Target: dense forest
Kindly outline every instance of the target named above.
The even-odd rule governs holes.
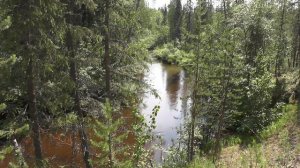
[[[185,3],[180,0],[173,0],[164,7],[157,9],[150,8],[146,0],[0,0],[0,167],[111,167],[150,167],[300,167],[300,118],[298,104],[300,97],[300,0],[189,0]],[[144,104],[142,95],[147,92],[159,99],[163,98],[153,86],[157,81],[148,82],[144,80],[151,64],[154,62],[183,68],[188,89],[188,93],[180,98],[188,108],[187,114],[171,147],[164,148],[166,154],[161,155],[161,160],[156,159],[154,155],[159,137],[155,133],[157,116],[165,110],[158,104]],[[150,116],[144,116],[142,104],[153,105]],[[172,118],[163,118],[164,122],[169,122]],[[175,82],[175,78],[167,82]]]

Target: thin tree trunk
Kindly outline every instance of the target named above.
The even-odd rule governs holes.
[[[27,41],[27,45],[26,50],[27,48],[26,54],[29,54],[27,69],[27,93],[28,99],[29,115],[31,123],[30,123],[32,131],[32,136],[34,148],[36,166],[40,168],[43,164],[42,160],[43,160],[41,145],[40,138],[40,132],[38,116],[37,112],[36,97],[35,75],[34,72],[35,71],[34,66],[34,56],[32,52],[30,51],[32,47],[32,35],[30,31],[28,33]],[[33,3],[32,0],[29,0],[27,4],[28,4],[28,11],[31,11]]]
[[[29,112],[31,123],[31,127],[33,132],[32,135],[33,142],[35,154],[36,164],[37,167],[41,167],[43,165],[42,162],[43,158],[42,156],[42,152],[40,138],[40,133],[38,117],[37,112],[36,102],[36,98],[34,76],[35,76],[34,73],[33,57],[32,55],[29,61],[27,72],[28,77],[27,81],[27,85]]]
[[[181,0],[176,0],[176,4],[174,16],[174,28],[175,28],[174,32],[175,30],[174,35],[174,40],[179,39],[177,40],[181,41],[181,29],[182,13],[182,7]],[[175,41],[174,44],[176,44]]]
[[[187,29],[190,34],[192,31],[192,11],[193,9],[192,4],[192,0],[188,0],[188,14]]]
[[[222,146],[221,145],[222,132],[224,125],[224,121],[226,110],[229,88],[229,81],[231,77],[231,73],[233,66],[233,59],[231,56],[229,61],[228,59],[228,55],[225,55],[224,62],[224,67],[222,81],[223,86],[222,87],[222,97],[221,101],[220,114],[219,118],[216,138],[216,142],[214,152],[214,159],[212,160],[216,161],[216,159],[219,159],[219,155],[221,151]],[[225,21],[227,21],[227,13],[228,12],[224,11],[224,15]],[[227,26],[227,22],[226,22],[225,22],[224,27],[226,30]],[[225,0],[223,0],[224,4],[225,6]],[[227,69],[228,66],[231,69]],[[225,11],[225,7],[224,5],[224,9]],[[229,63],[227,62],[230,61]]]
[[[300,47],[300,0],[298,0],[298,19],[297,23],[298,21],[297,25],[298,23],[297,28],[297,47],[295,56],[294,65],[295,69],[297,67],[299,67],[299,63]]]
[[[193,160],[194,152],[194,147],[195,129],[195,123],[197,115],[197,105],[196,101],[198,94],[199,74],[200,76],[199,69],[200,52],[200,48],[198,45],[198,52],[196,62],[196,66],[195,81],[193,95],[193,102],[191,114],[191,124],[190,129],[191,129],[189,137],[190,139],[188,143],[190,146],[187,148],[189,149],[188,154],[188,158],[190,162]],[[200,46],[200,41],[199,44]]]
[[[105,45],[104,62],[105,75],[106,93],[106,97],[111,98],[111,71],[110,67],[111,62],[110,55],[110,25],[109,27],[110,20],[110,16],[109,12],[110,8],[110,0],[106,0],[106,4],[105,19]]]
[[[226,0],[221,1],[223,2],[223,10],[225,19],[227,22],[227,11]]]
[[[191,142],[190,144],[191,140],[191,126],[189,123],[188,128],[188,136],[187,147],[187,151],[188,161],[190,161],[190,156],[191,146]]]
[[[295,24],[296,28],[294,29],[296,29],[294,33],[293,47],[292,56],[292,67],[294,68],[298,67],[298,61],[299,63],[298,57],[300,49],[299,43],[300,39],[300,0],[298,0],[298,11],[296,25]]]
[[[105,47],[104,60],[105,76],[106,92],[106,96],[110,101],[111,99],[111,67],[110,48],[110,8],[110,0],[106,0],[105,7],[106,5],[105,14]],[[114,167],[113,166],[113,162],[112,145],[112,137],[111,133],[107,136],[109,136],[108,142],[109,146],[109,164],[110,168]],[[110,124],[112,123],[107,123]]]
[[[192,94],[193,100],[191,115],[191,122],[190,129],[189,134],[190,132],[188,143],[188,160],[190,163],[193,159],[194,153],[194,147],[195,129],[195,123],[197,115],[197,105],[196,100],[198,97],[198,93],[200,76],[199,68],[200,68],[199,64],[200,58],[200,49],[201,39],[197,39],[199,40],[198,43],[197,50],[196,65],[195,79],[193,95]],[[201,26],[201,16],[199,16],[199,29]],[[201,7],[202,3],[201,5],[200,3],[200,9]]]
[[[72,163],[71,167],[74,168],[76,168],[76,164],[75,160],[77,155],[76,142],[76,134],[77,130],[76,129],[76,125],[73,125],[72,128],[72,133],[71,137],[72,145]]]
[[[81,145],[83,153],[83,157],[86,167],[86,168],[90,168],[92,167],[89,161],[90,156],[89,152],[89,148],[88,141],[86,133],[84,129],[84,125],[83,121],[84,115],[80,105],[80,99],[78,91],[77,80],[77,70],[75,60],[74,61],[75,57],[73,53],[72,55],[73,55],[71,59],[70,70],[70,74],[72,79],[75,84],[75,88],[73,96],[75,105],[75,110],[77,113],[79,117],[78,116],[79,124],[79,135],[81,139]]]
[[[189,161],[190,163],[193,159],[194,153],[194,145],[195,129],[195,121],[196,115],[194,114],[192,114],[191,129],[191,133],[189,145],[190,145],[189,157]],[[191,112],[194,113],[195,113],[195,111]]]
[[[219,119],[218,127],[217,129],[216,142],[215,146],[214,161],[217,159],[218,159],[219,154],[221,151],[221,138],[222,130],[224,126],[224,120],[226,109],[227,100],[228,94],[228,79],[224,79],[226,78],[226,73],[224,69],[223,76],[223,80],[225,80],[221,83],[223,83],[223,92],[224,92],[222,96],[222,100],[220,112],[221,113]]]
[[[275,65],[275,72],[276,82],[278,82],[278,79],[281,75],[281,69],[283,58],[282,58],[285,54],[284,50],[286,50],[282,47],[284,40],[283,42],[284,35],[283,31],[284,31],[285,18],[286,6],[286,0],[283,0],[283,4],[281,17],[279,33],[280,33],[279,36],[278,52],[277,53]]]
[[[86,133],[84,129],[84,124],[83,120],[84,116],[83,112],[81,108],[80,98],[78,90],[77,71],[76,63],[75,58],[75,51],[74,51],[72,35],[70,31],[70,29],[68,33],[69,42],[68,47],[70,54],[70,76],[73,81],[75,85],[73,96],[74,102],[74,109],[76,112],[78,116],[79,125],[78,132],[79,130],[79,135],[81,139],[81,144],[83,155],[83,159],[85,163],[86,168],[90,168],[92,167],[89,161],[90,157],[88,139]]]
[[[90,159],[89,147],[87,134],[86,134],[83,123],[82,118],[80,123],[79,130],[79,131],[81,139],[81,143],[82,149],[84,153],[84,160],[86,167],[86,168],[90,168],[92,167],[89,159]]]

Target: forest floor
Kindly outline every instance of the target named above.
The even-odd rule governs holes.
[[[260,137],[263,138],[257,143],[252,143],[248,145],[241,145],[241,143],[234,144],[223,148],[221,153],[220,158],[217,162],[217,166],[204,158],[198,159],[190,165],[190,168],[202,168],[213,167],[236,168],[243,168],[248,167],[255,168],[270,167],[275,168],[279,167],[296,168],[300,168],[300,111],[299,106],[293,105],[287,105],[287,110],[283,117],[269,127],[261,133]]]

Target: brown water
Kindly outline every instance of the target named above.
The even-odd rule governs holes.
[[[154,157],[157,162],[161,162],[162,157],[166,157],[166,153],[163,151],[171,146],[173,142],[175,143],[179,135],[177,131],[183,123],[183,122],[188,110],[188,101],[185,99],[181,99],[188,95],[187,83],[185,79],[185,73],[180,67],[173,65],[167,65],[160,63],[154,63],[149,65],[149,71],[144,74],[144,81],[151,85],[157,92],[160,98],[157,98],[149,92],[146,92],[143,96],[143,103],[141,106],[142,113],[149,122],[152,110],[156,105],[160,105],[160,110],[158,113],[156,120],[156,128],[153,134],[161,136],[162,143],[158,141],[153,142],[153,145],[161,144],[163,150],[154,149]],[[70,165],[73,161],[79,167],[83,167],[82,155],[80,149],[80,145],[78,134],[76,139],[78,146],[78,151],[74,158],[72,158],[72,132],[60,130],[52,133],[46,132],[42,132],[41,135],[42,148],[44,157],[48,159],[48,163],[53,167],[57,167],[65,165]],[[20,142],[26,162],[27,162],[31,168],[34,164],[32,139],[29,136]],[[131,113],[128,109],[124,110],[123,117],[127,126],[129,126],[132,121]],[[0,168],[4,168],[8,167],[8,163],[14,159],[12,154],[0,163]],[[133,145],[135,141],[134,135],[130,134],[125,142],[128,146]],[[88,136],[93,137],[93,135],[90,131]],[[92,154],[97,152],[95,151],[91,151]]]
[[[152,114],[152,110],[156,105],[160,105],[160,110],[158,113],[156,120],[156,128],[154,131],[155,134],[161,137],[161,142],[158,139],[154,144],[161,144],[162,150],[156,149],[154,156],[156,161],[161,162],[162,158],[166,156],[165,150],[170,147],[173,143],[177,143],[176,139],[179,137],[178,131],[183,123],[188,110],[188,105],[189,103],[186,98],[188,94],[188,90],[186,77],[185,73],[182,68],[175,65],[168,65],[160,63],[154,63],[149,66],[149,72],[146,73],[144,80],[154,88],[160,97],[161,98],[156,98],[151,92],[147,92],[144,96],[143,101],[144,106],[141,111],[148,121],[150,121],[150,115]]]

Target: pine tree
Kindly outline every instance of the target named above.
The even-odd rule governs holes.
[[[188,7],[187,16],[187,31],[191,33],[193,28],[192,26],[193,24],[192,19],[193,9],[192,2],[193,1],[189,0],[187,2],[187,9]]]
[[[115,114],[117,109],[114,109],[107,98],[106,101],[102,106],[102,110],[104,118],[100,119],[103,121],[95,121],[95,126],[93,130],[98,140],[90,140],[93,146],[100,151],[96,156],[97,159],[94,161],[94,165],[100,166],[107,166],[111,168],[116,167],[132,167],[132,161],[128,159],[129,157],[128,149],[124,143],[125,138],[127,137],[129,132],[124,133],[120,132],[123,123],[121,119],[117,119]],[[118,160],[118,156],[127,159]]]
[[[67,54],[69,59],[70,73],[70,78],[73,82],[74,87],[71,95],[72,95],[74,103],[74,110],[78,117],[78,121],[79,127],[78,131],[81,139],[81,146],[83,153],[83,159],[87,168],[92,167],[90,160],[90,155],[89,142],[85,128],[84,117],[88,114],[85,114],[81,106],[81,100],[79,88],[80,88],[79,82],[79,78],[78,74],[81,67],[79,66],[78,59],[79,55],[76,55],[80,49],[80,44],[84,43],[83,38],[91,31],[87,28],[89,27],[86,20],[86,12],[91,12],[96,8],[96,4],[92,1],[89,1],[89,3],[81,3],[77,4],[71,1],[67,1],[68,9],[67,7],[66,16],[67,28],[65,40],[66,42]],[[73,127],[73,135],[76,131]]]
[[[60,32],[55,32],[57,29],[56,21],[60,20],[61,12],[61,3],[58,1],[44,2],[31,0],[29,1],[20,1],[16,0],[12,1],[1,1],[0,7],[4,10],[7,11],[4,16],[6,18],[11,17],[11,23],[10,27],[2,31],[1,38],[6,40],[1,42],[1,51],[7,55],[17,54],[16,55],[19,61],[13,66],[14,72],[9,81],[15,82],[14,86],[19,91],[20,95],[17,96],[17,102],[23,102],[28,105],[27,113],[29,117],[31,130],[32,130],[32,137],[34,144],[36,165],[41,168],[43,158],[40,139],[39,140],[40,128],[40,123],[39,119],[41,115],[38,108],[40,108],[38,105],[41,99],[36,99],[41,96],[36,94],[43,81],[41,79],[42,74],[45,70],[47,58],[56,51],[54,42],[57,36]]]
[[[279,31],[278,40],[277,40],[278,42],[277,47],[278,45],[278,49],[276,57],[275,66],[275,73],[276,79],[278,82],[278,78],[281,76],[283,64],[284,64],[284,60],[286,56],[286,48],[287,48],[286,44],[287,44],[285,28],[286,20],[286,16],[287,0],[283,0],[281,4],[282,12],[281,10],[280,18]],[[282,45],[283,44],[285,45]]]
[[[169,21],[169,25],[170,31],[169,29],[170,35],[171,40],[176,40],[176,39],[180,41],[181,39],[181,31],[182,13],[182,7],[181,0],[172,0],[169,6],[168,5],[169,9],[168,15]]]
[[[297,68],[299,65],[299,58],[300,44],[299,40],[300,32],[300,1],[298,0],[297,3],[298,4],[297,13],[295,16],[294,23],[293,39],[291,61],[291,67],[293,68]]]
[[[267,54],[272,54],[273,49],[267,40],[268,30],[266,25],[271,23],[268,20],[267,15],[268,9],[265,1],[258,0],[251,3],[249,13],[254,13],[254,15],[250,17],[245,15],[244,17],[248,18],[248,22],[244,22],[244,25],[240,25],[244,27],[242,38],[244,37],[241,41],[244,46],[243,52],[244,66],[242,81],[244,81],[240,84],[242,91],[242,98],[241,103],[239,107],[240,114],[236,116],[236,120],[240,123],[236,126],[239,131],[246,133],[254,134],[258,131],[268,123],[272,117],[270,114],[271,92],[274,86],[274,80],[271,80],[272,76],[268,68],[272,57],[263,57]]]

